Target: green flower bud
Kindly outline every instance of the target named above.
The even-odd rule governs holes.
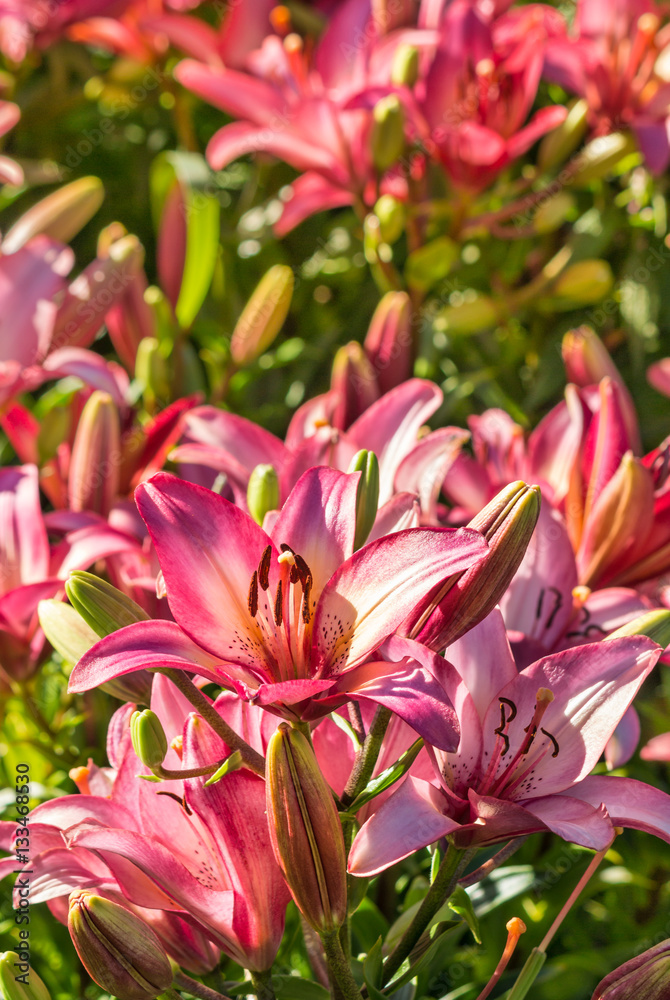
[[[48,641],[67,663],[73,666],[99,640],[99,636],[73,607],[55,599],[46,599],[38,603],[38,616],[41,627]]]
[[[604,978],[596,988],[591,1000],[657,1000],[666,1000],[670,994],[670,939],[666,939],[648,950],[628,961]]]
[[[390,194],[384,194],[377,201],[374,207],[374,213],[378,219],[380,227],[379,232],[382,241],[390,245],[396,242],[404,232],[406,217],[404,204]]]
[[[173,980],[172,968],[159,939],[143,921],[121,905],[85,890],[72,892],[69,901],[68,929],[80,959],[94,981],[119,1000],[153,1000],[170,987]]]
[[[104,199],[104,189],[102,183],[97,177],[89,176],[75,180],[43,198],[24,213],[10,229],[2,242],[2,252],[8,254],[14,253],[26,244],[32,237],[41,234],[67,244],[88,222],[100,207]]]
[[[561,274],[551,289],[553,307],[570,309],[577,305],[588,305],[599,301],[612,289],[614,282],[614,276],[608,263],[600,259],[587,259],[568,266]],[[562,304],[556,303],[555,299],[564,300]]]
[[[262,525],[265,515],[270,511],[278,509],[279,505],[279,488],[277,472],[271,464],[259,464],[253,470],[250,477],[247,490],[247,501],[250,514],[258,524]]]
[[[465,301],[457,305],[451,305],[440,311],[433,324],[436,331],[441,330],[449,333],[462,334],[475,333],[495,326],[500,319],[500,308],[491,297],[484,295],[479,295],[471,301]]]
[[[572,212],[576,203],[574,197],[567,192],[560,192],[542,203],[535,212],[533,219],[533,226],[536,232],[541,235],[553,232],[561,226]]]
[[[73,607],[96,634],[96,641],[128,625],[141,621],[149,620],[149,617],[139,605],[108,582],[86,571],[73,571],[65,584],[66,593]]]
[[[538,152],[538,167],[541,172],[547,171],[564,162],[579,146],[587,130],[588,102],[583,99],[579,99],[569,108],[567,117],[559,126],[548,133],[541,141]]]
[[[356,514],[356,528],[354,544],[354,550],[361,548],[365,543],[372,529],[377,515],[379,495],[379,467],[377,458],[374,452],[362,449],[353,458],[348,469],[349,473],[357,472],[361,473],[357,491]]]
[[[238,366],[250,364],[272,344],[283,324],[288,313],[294,288],[294,277],[292,269],[285,265],[277,264],[270,268],[262,278],[244,308],[238,320],[232,335],[230,347],[232,359]]]
[[[616,132],[608,135],[598,137],[589,142],[580,155],[578,168],[572,176],[570,182],[574,185],[579,187],[586,186],[594,180],[607,176],[624,158],[637,150],[632,133],[626,132]]]
[[[392,94],[379,100],[375,106],[373,113],[373,124],[371,136],[371,146],[374,164],[379,171],[383,172],[393,165],[402,154],[405,147],[405,114],[401,103],[396,95]]]
[[[135,362],[135,377],[141,386],[144,399],[149,408],[153,408],[157,401],[168,399],[170,394],[168,369],[165,355],[158,339],[154,337],[143,337],[138,344]]]
[[[341,825],[331,791],[320,770],[309,742],[302,733],[282,722],[271,738],[267,747],[266,794],[270,835],[275,856],[296,904],[307,921],[321,934],[328,934],[340,927],[347,914],[346,859]]]
[[[424,293],[448,275],[455,263],[460,259],[460,249],[457,243],[448,237],[439,237],[415,250],[408,256],[405,268],[405,275],[409,286]]]
[[[392,83],[396,86],[404,86],[411,88],[416,84],[419,73],[419,53],[416,47],[406,43],[399,45],[395,52],[392,64],[391,77]]]
[[[160,768],[165,758],[168,748],[167,739],[161,723],[158,717],[153,711],[148,709],[141,711],[137,711],[132,714],[130,722],[131,737],[133,748],[137,756],[143,764],[153,770]]]
[[[42,980],[30,966],[27,961],[23,961],[20,955],[12,951],[8,951],[0,954],[0,995],[6,1000],[51,1000],[50,994]]]
[[[628,636],[643,635],[651,639],[665,649],[670,643],[670,610],[656,609],[640,615],[624,625],[608,636],[606,641],[610,639]]]

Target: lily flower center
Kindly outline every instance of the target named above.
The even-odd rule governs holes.
[[[509,733],[510,724],[517,716],[517,708],[513,701],[500,696],[500,724],[494,731],[497,738],[494,751],[481,787],[478,792],[483,795],[487,794],[500,798],[522,797],[529,792],[532,784],[531,774],[537,765],[550,751],[553,758],[558,756],[560,748],[557,739],[540,724],[547,709],[554,699],[552,691],[547,688],[538,688],[533,716],[523,730],[524,736],[516,751],[512,748]]]

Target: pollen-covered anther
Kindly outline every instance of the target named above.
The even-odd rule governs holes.
[[[251,579],[248,597],[248,609],[252,618],[255,618],[258,611],[258,571],[254,571]]]

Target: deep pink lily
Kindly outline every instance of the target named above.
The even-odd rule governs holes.
[[[609,640],[545,657],[518,673],[508,645],[501,616],[496,611],[450,648],[450,657],[462,680],[452,694],[461,722],[461,742],[456,753],[434,752],[436,776],[431,783],[410,776],[359,831],[350,854],[349,867],[354,874],[371,875],[445,835],[458,847],[477,846],[549,829],[567,840],[598,850],[610,843],[614,824],[646,830],[670,841],[670,796],[633,779],[589,776],[620,718],[660,656],[661,648],[645,637]]]
[[[174,667],[204,676],[288,718],[318,719],[351,697],[387,704],[422,734],[444,727],[442,740],[453,742],[453,710],[440,683],[415,657],[417,644],[405,639],[403,650],[386,661],[377,651],[408,617],[430,607],[432,593],[451,576],[477,564],[488,550],[480,534],[467,529],[412,528],[379,538],[353,554],[358,473],[350,476],[327,468],[314,468],[301,477],[267,534],[242,510],[216,494],[163,473],[138,488],[135,496],[158,555],[174,622],[143,622],[118,631],[97,644],[80,660],[70,679],[71,690],[87,690],[110,678],[141,668]]]
[[[544,76],[587,99],[592,127],[597,136],[628,128],[632,129],[650,170],[660,174],[670,162],[670,117],[668,110],[670,99],[670,74],[667,49],[670,38],[670,25],[660,26],[658,5],[648,0],[579,0],[572,32],[563,29],[547,44]]]

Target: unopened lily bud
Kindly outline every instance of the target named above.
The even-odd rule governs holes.
[[[307,921],[321,934],[328,934],[340,927],[346,917],[347,905],[346,862],[342,829],[331,791],[323,776],[307,738],[283,722],[270,739],[267,750],[266,793],[270,835],[274,853],[296,904]]]
[[[411,88],[415,85],[418,79],[419,71],[419,53],[416,47],[406,43],[403,43],[397,47],[392,63],[391,76],[392,83],[396,86],[404,86]]]
[[[68,479],[69,508],[74,511],[89,510],[106,517],[117,497],[119,490],[119,472],[121,460],[120,425],[117,407],[111,396],[96,389],[87,401],[81,414],[73,445]]]
[[[105,990],[120,1000],[153,1000],[170,987],[173,981],[173,972],[166,954],[157,936],[143,921],[121,905],[85,890],[78,890],[70,894],[69,903],[68,928],[79,957],[93,980]]]
[[[74,607],[53,599],[45,599],[38,603],[38,616],[41,627],[48,641],[69,665],[74,665],[94,645],[99,641],[99,636],[79,614]]]
[[[169,396],[169,381],[166,360],[159,341],[153,337],[145,337],[140,342],[137,348],[135,363],[135,376],[143,388],[144,401],[151,410],[158,400],[166,400]]]
[[[362,449],[353,458],[348,469],[349,473],[360,472],[361,476],[358,485],[356,507],[356,527],[354,545],[355,551],[364,545],[372,529],[377,515],[379,495],[379,467],[377,458],[374,452]]]
[[[72,605],[100,639],[126,626],[150,618],[137,603],[108,582],[86,571],[73,571],[65,584],[66,593]]]
[[[42,234],[67,244],[88,222],[100,207],[104,199],[104,189],[101,181],[96,177],[90,176],[77,179],[45,197],[25,212],[7,233],[2,243],[2,251],[7,254],[15,252],[23,246],[34,236]]]
[[[137,756],[144,765],[154,770],[162,765],[168,750],[168,745],[166,736],[159,718],[153,711],[147,709],[142,711],[137,711],[132,714],[130,722],[131,737],[133,748]]]
[[[569,108],[567,116],[559,126],[548,133],[541,141],[538,152],[538,167],[541,172],[547,171],[564,162],[579,146],[587,130],[588,102],[584,99],[579,99]]]
[[[481,621],[491,612],[506,590],[521,562],[536,525],[540,510],[541,495],[539,487],[517,481],[502,489],[467,526],[480,531],[488,543],[489,553],[477,566],[446,581],[444,588],[436,597],[432,605],[411,628],[408,635],[439,652]]]
[[[670,939],[666,939],[653,947],[631,959],[605,977],[595,989],[591,1000],[666,1000],[670,994]]]
[[[553,232],[559,228],[564,223],[574,210],[576,203],[574,197],[567,192],[562,191],[540,204],[533,215],[533,227],[536,232],[541,235]]]
[[[277,264],[269,269],[258,284],[240,315],[232,335],[230,349],[233,361],[238,365],[250,364],[272,344],[283,324],[288,313],[294,289],[294,277],[292,269],[285,265]]]
[[[405,114],[401,103],[396,95],[390,94],[378,101],[373,111],[373,123],[371,135],[371,145],[373,160],[376,168],[381,172],[385,171],[396,162],[402,154],[405,147]]]
[[[29,962],[24,960],[17,952],[8,951],[0,954],[0,995],[6,1000],[51,1000],[50,993],[42,980],[30,966]]]
[[[410,287],[425,292],[448,275],[454,265],[460,259],[460,249],[457,243],[448,237],[439,237],[413,251],[408,256],[405,267],[405,276]]]
[[[258,524],[262,525],[265,515],[270,511],[278,509],[279,505],[279,485],[277,473],[273,466],[269,464],[259,464],[252,470],[247,489],[247,502],[250,514]]]
[[[601,379],[608,376],[621,384],[621,378],[617,369],[602,341],[590,327],[584,325],[565,333],[562,343],[562,355],[568,381],[582,387],[599,383]]]
[[[594,180],[607,176],[623,158],[635,151],[635,142],[630,132],[614,132],[607,135],[597,137],[587,144],[579,156],[579,165],[573,174],[570,182],[574,185],[579,187],[586,186]]]
[[[384,295],[378,304],[371,320],[364,342],[364,350],[376,375],[379,389],[382,394],[399,385],[411,376],[413,351],[412,320],[412,310],[410,298],[405,291],[393,291]]]
[[[382,241],[388,245],[395,243],[404,232],[406,215],[403,203],[390,194],[384,194],[375,202],[374,213],[379,221],[380,228],[379,232]]]
[[[616,638],[639,635],[644,635],[660,645],[664,649],[670,645],[670,611],[665,609],[655,609],[638,616],[609,635],[605,641]]]
[[[584,305],[591,304],[599,301],[612,289],[614,282],[614,277],[609,264],[603,259],[587,259],[570,265],[565,269],[552,287],[552,302],[560,308],[572,308],[573,304]],[[564,303],[559,302],[564,299]]]
[[[451,305],[440,311],[434,322],[434,329],[457,334],[464,334],[475,333],[494,326],[500,321],[500,309],[491,297],[484,295],[477,295],[474,299],[455,305]]]
[[[333,427],[342,430],[347,429],[379,396],[378,382],[375,371],[361,345],[354,341],[339,348],[334,357],[331,378],[331,389],[337,400],[331,420]]]

